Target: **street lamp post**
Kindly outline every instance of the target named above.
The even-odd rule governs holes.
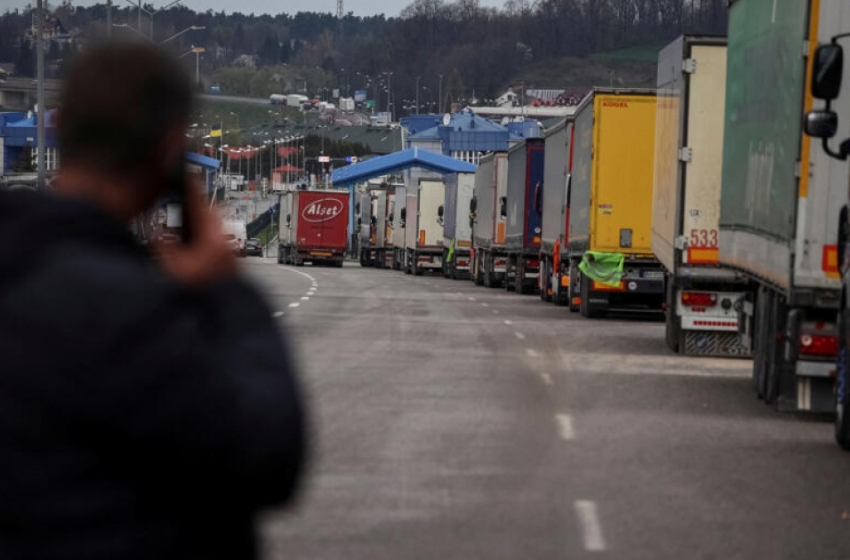
[[[416,100],[415,105],[416,109],[415,110],[416,114],[419,114],[419,84],[421,77],[422,76],[416,76]]]
[[[45,184],[45,153],[46,149],[45,134],[45,125],[46,113],[44,89],[44,43],[43,39],[44,21],[44,9],[43,0],[38,0],[36,13],[37,21],[36,36],[37,44],[37,103],[38,107],[37,112],[37,173],[38,189],[44,188]]]

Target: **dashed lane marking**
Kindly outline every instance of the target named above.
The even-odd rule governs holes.
[[[272,317],[277,318],[284,316],[284,312],[280,311],[279,311],[272,313]]]
[[[540,373],[540,376],[544,383],[548,386],[552,386],[553,384],[553,380],[550,374],[546,373]]]
[[[527,354],[529,357],[534,358],[538,357],[538,353],[533,349],[527,349]]]
[[[570,416],[566,414],[556,414],[555,419],[560,437],[566,441],[572,441],[575,437],[572,421]]]
[[[480,304],[484,307],[489,307],[489,303],[485,302],[483,302]]]
[[[306,301],[310,299],[310,297],[308,296],[302,296],[301,299],[302,301]]]
[[[476,301],[476,299],[477,298],[469,296],[471,297],[468,297],[468,300],[471,301]]]
[[[509,320],[505,320],[504,323],[506,325],[512,325],[513,323],[513,322]]]
[[[524,334],[520,332],[515,332],[514,334],[518,340],[525,340],[525,338],[526,338]]]
[[[587,500],[577,500],[574,505],[580,522],[585,549],[594,552],[603,551],[607,548],[604,540],[595,502]]]
[[[292,303],[288,305],[290,306],[288,307],[292,308],[296,308],[300,306],[300,303]]]

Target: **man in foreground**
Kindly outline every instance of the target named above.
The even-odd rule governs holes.
[[[293,494],[302,469],[305,441],[303,412],[291,363],[269,310],[252,287],[241,280],[217,219],[206,211],[201,189],[185,177],[186,128],[192,103],[191,81],[173,57],[147,44],[110,43],[86,49],[67,78],[58,120],[62,168],[50,196],[0,192],[0,559],[248,559],[256,556],[254,517],[261,508],[286,502]],[[153,206],[162,194],[185,191],[190,242],[158,248],[156,259],[128,233],[128,222]]]

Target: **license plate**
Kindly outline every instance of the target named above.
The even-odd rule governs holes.
[[[333,253],[321,252],[310,252],[310,256],[321,257],[331,257]]]
[[[664,279],[665,273],[662,271],[642,271],[641,276],[646,279],[655,279],[659,280]]]

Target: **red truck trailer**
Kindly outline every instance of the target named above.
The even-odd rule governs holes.
[[[345,190],[289,191],[281,196],[278,263],[300,266],[309,261],[314,265],[325,264],[342,268],[347,243],[349,212],[349,193]]]

